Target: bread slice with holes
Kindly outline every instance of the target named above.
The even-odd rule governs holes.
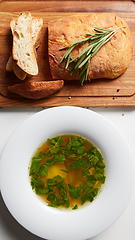
[[[17,77],[21,80],[24,80],[26,78],[27,74],[25,71],[24,71],[17,65],[15,60],[14,60],[12,55],[11,55],[8,60],[7,64],[6,65],[6,71],[13,72],[14,72]]]
[[[42,26],[43,28],[43,20],[42,18],[38,18],[32,17],[31,21],[32,20],[31,26],[32,30],[31,28],[32,38],[33,44],[35,48],[38,48],[39,44],[39,38],[41,31]],[[14,30],[16,25],[17,18],[13,19],[12,19],[10,23],[10,27],[11,27],[12,34],[14,34]]]
[[[27,74],[24,70],[19,67],[16,62],[13,58],[12,56],[11,61],[13,62],[11,62],[13,70],[15,74],[20,80],[24,80],[26,78]]]
[[[38,99],[45,98],[50,96],[56,92],[62,89],[63,85],[64,85],[64,81],[62,80],[59,80],[55,81],[49,81],[31,82],[25,82],[18,84],[16,84],[12,86],[8,86],[8,90],[21,96],[30,99]]]
[[[43,26],[43,20],[42,18],[38,18],[32,17],[32,36],[33,44],[35,48],[35,49],[39,47],[40,43],[40,38],[41,30]],[[17,64],[15,60],[13,59],[12,54],[9,58],[9,59],[6,66],[6,70],[10,72],[13,72],[13,70],[15,74],[20,80],[24,80],[26,78],[27,74],[27,73],[20,68]],[[15,24],[17,19],[12,19],[10,23],[12,33],[14,32]]]
[[[15,22],[11,21],[11,23],[10,25],[12,29],[13,37],[13,49],[12,51],[13,59],[16,60],[16,64],[24,71],[28,74],[33,75],[37,75],[38,73],[38,67],[37,63],[36,54],[34,47],[32,35],[32,17],[30,12],[23,12],[17,19]]]

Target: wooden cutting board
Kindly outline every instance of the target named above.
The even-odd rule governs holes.
[[[86,107],[97,107],[102,106],[106,107],[111,106],[135,106],[135,1],[33,1],[29,2],[17,1],[0,1],[0,106],[8,106],[6,107],[15,106],[19,107],[35,106],[46,107],[50,106],[71,105]],[[39,100],[29,100],[8,92],[7,89],[8,85],[11,85],[22,82],[15,77],[14,73],[10,73],[5,71],[6,64],[11,52],[12,46],[12,34],[9,25],[11,18],[18,16],[23,11],[30,11],[33,16],[38,17],[42,17],[44,21],[41,38],[41,43],[37,52],[39,69],[39,74],[33,77],[29,77],[27,81],[31,80],[34,81],[43,81],[52,79],[49,67],[47,41],[47,25],[48,21],[54,19],[77,13],[83,14],[85,12],[112,12],[123,18],[127,23],[130,29],[133,43],[133,56],[129,67],[125,73],[117,79],[113,80],[104,79],[100,80],[92,80],[91,82],[87,82],[82,86],[77,81],[66,82],[62,90],[48,98]]]

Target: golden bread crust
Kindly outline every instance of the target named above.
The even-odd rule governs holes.
[[[64,84],[64,81],[62,80],[58,80],[56,81],[52,81],[30,82],[25,82],[18,84],[16,84],[12,86],[8,86],[8,90],[12,92],[17,94],[26,98],[33,99],[38,99],[45,98],[49,96],[50,96],[57,91],[61,90]]]
[[[70,72],[67,70],[65,70],[65,61],[60,64],[60,61],[66,50],[58,50],[61,48],[79,39],[85,38],[87,33],[94,33],[94,28],[99,27],[113,29],[120,27],[120,29],[112,39],[103,46],[91,60],[89,68],[89,79],[105,78],[112,79],[116,78],[125,72],[129,65],[132,57],[133,47],[130,32],[127,24],[124,20],[112,13],[90,13],[88,14],[84,14],[82,15],[78,14],[56,20],[53,20],[48,23],[48,27],[49,37],[48,41],[49,51],[49,57],[50,67],[53,79],[57,79],[72,80],[76,79],[75,75],[70,76]],[[72,52],[72,57],[76,56],[85,48],[86,46],[80,46]]]

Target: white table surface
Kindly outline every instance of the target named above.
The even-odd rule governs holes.
[[[112,122],[120,131],[128,142],[130,148],[135,160],[135,108],[92,108],[90,109],[100,114]],[[95,240],[135,240],[135,187],[130,201],[126,209],[120,218],[108,229],[99,235],[90,239]],[[25,120],[37,112],[43,110],[43,108],[0,108],[0,156],[5,144],[9,137],[19,124],[20,124]],[[39,240],[42,239],[32,234],[19,225],[9,212],[6,207],[0,194],[0,240]]]

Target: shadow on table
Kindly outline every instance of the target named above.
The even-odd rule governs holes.
[[[0,221],[2,225],[2,228],[4,228],[10,238],[10,239],[19,240],[29,239],[30,240],[42,240],[42,238],[36,236],[31,233],[21,226],[12,216],[5,205],[5,203],[3,201],[1,194],[0,195]]]

